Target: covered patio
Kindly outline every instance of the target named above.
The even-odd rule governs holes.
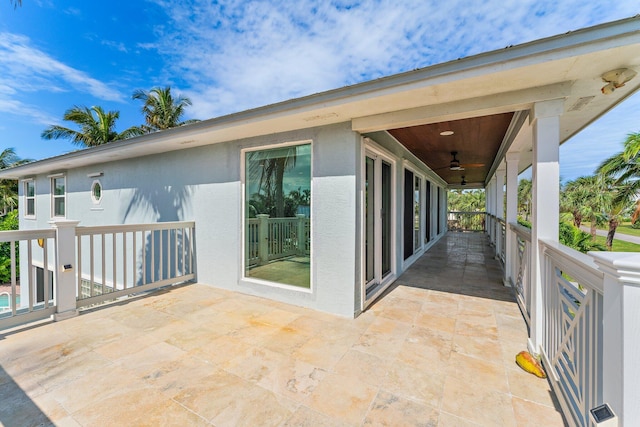
[[[523,372],[513,363],[516,353],[526,348],[528,333],[512,290],[502,285],[502,270],[484,233],[449,233],[419,259],[365,313],[352,320],[257,297],[222,290],[198,284],[169,287],[146,296],[82,312],[80,316],[60,322],[23,327],[0,335],[0,425],[165,425],[268,426],[409,425],[440,426],[560,426],[564,424],[547,381]]]

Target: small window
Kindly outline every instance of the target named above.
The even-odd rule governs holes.
[[[24,212],[25,217],[35,217],[35,183],[33,180],[29,180],[24,182],[24,183],[25,213]]]
[[[95,180],[92,185],[91,190],[91,198],[93,203],[95,204],[99,204],[101,200],[102,196],[102,187],[100,181],[96,180]]]
[[[66,186],[66,180],[64,176],[59,177],[55,177],[51,178],[52,188],[51,195],[52,193],[52,217],[65,217]]]

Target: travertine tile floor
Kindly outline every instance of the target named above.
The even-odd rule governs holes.
[[[515,354],[526,347],[526,327],[510,292],[499,283],[500,272],[483,235],[451,233],[414,264],[382,299],[354,321],[310,310],[195,284],[178,287],[89,312],[65,321],[26,328],[0,336],[0,424],[10,426],[48,425],[69,426],[165,425],[268,426],[536,426],[563,426],[547,382],[521,371],[514,363]]]

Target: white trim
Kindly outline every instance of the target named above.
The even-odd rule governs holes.
[[[23,219],[36,219],[37,215],[37,206],[36,199],[37,201],[36,185],[36,181],[32,178],[28,178],[30,179],[25,179],[21,181],[23,188],[23,200],[24,206]],[[33,196],[29,197],[28,194],[27,187],[29,183],[33,184],[33,188],[34,192]],[[28,214],[28,207],[29,203],[28,203],[31,198],[33,201],[33,214]]]
[[[100,205],[101,201],[103,197],[103,187],[100,181],[101,180],[95,179],[92,183],[90,189],[90,194],[91,200],[94,205]],[[100,188],[100,197],[96,198],[94,194],[94,189],[97,184]]]
[[[47,178],[52,179],[52,178],[56,178],[65,176],[66,175],[62,172],[57,172],[59,173],[55,173],[47,175]]]
[[[50,212],[51,218],[66,218],[67,206],[66,202],[67,188],[66,177],[63,173],[58,175],[52,176],[49,178],[50,184],[50,202],[51,208]],[[55,189],[54,184],[55,180],[60,179],[60,178],[64,179],[64,193],[62,196],[58,195],[55,195]],[[64,215],[55,215],[55,202],[56,198],[63,198],[64,204]]]
[[[314,278],[313,248],[314,244],[313,205],[314,184],[313,175],[314,144],[312,139],[306,139],[302,140],[292,141],[287,142],[254,146],[241,148],[240,154],[241,206],[241,242],[240,257],[241,261],[240,265],[239,284],[254,284],[290,290],[303,293],[313,293],[315,289],[313,277]],[[310,153],[311,158],[310,165],[310,189],[311,193],[310,206],[310,236],[310,279],[309,288],[305,288],[298,286],[276,282],[269,281],[245,276],[246,266],[246,178],[246,153],[251,152],[274,149],[293,146],[301,146],[309,144],[311,148]]]
[[[93,172],[95,173],[91,173],[87,174],[87,177],[90,178],[97,178],[103,176],[103,172]]]
[[[304,288],[299,286],[282,283],[278,282],[274,282],[262,279],[255,278],[243,276],[240,280],[240,283],[246,285],[254,284],[276,288],[284,289],[304,293],[311,294],[313,293],[311,280],[310,283],[310,288]]]
[[[360,300],[361,304],[360,310],[364,311],[386,288],[396,280],[398,270],[396,253],[397,249],[396,239],[397,233],[397,166],[399,162],[394,155],[369,138],[364,136],[361,153],[361,178],[360,182],[361,204],[361,213],[360,217],[361,229],[361,249],[360,288],[361,296]],[[391,168],[391,180],[390,187],[392,194],[390,195],[391,205],[389,214],[391,223],[390,232],[390,271],[386,276],[382,277],[381,264],[379,261],[374,274],[374,281],[379,279],[378,290],[367,299],[366,294],[367,289],[366,272],[366,213],[364,208],[366,201],[364,200],[366,179],[366,157],[387,162]],[[375,226],[375,259],[382,260],[382,251],[380,239],[382,234],[382,225],[379,220]],[[374,197],[380,204],[382,195],[380,186],[377,186]]]
[[[415,244],[415,236],[413,234],[413,254],[405,260],[403,255],[403,272],[410,265],[420,256],[424,253],[424,238],[425,234],[422,223],[424,219],[425,209],[424,203],[425,191],[426,186],[424,184],[427,179],[425,174],[418,169],[413,163],[405,159],[403,163],[404,168],[412,172],[414,176],[414,180],[412,184],[413,194],[415,197],[415,179],[416,177],[420,179],[420,187],[419,191],[420,195],[420,221],[419,226],[420,230],[420,244],[416,249]],[[403,172],[402,176],[403,182],[401,187],[403,196],[402,213],[401,217],[404,219],[404,182],[405,176]],[[402,239],[401,246],[404,252],[404,228],[401,234]],[[412,203],[415,209],[415,199]]]

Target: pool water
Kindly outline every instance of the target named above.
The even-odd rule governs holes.
[[[5,294],[1,294],[3,295],[0,295],[0,310],[2,309],[9,308],[9,295]],[[20,302],[20,295],[16,296],[16,305],[19,306]]]

